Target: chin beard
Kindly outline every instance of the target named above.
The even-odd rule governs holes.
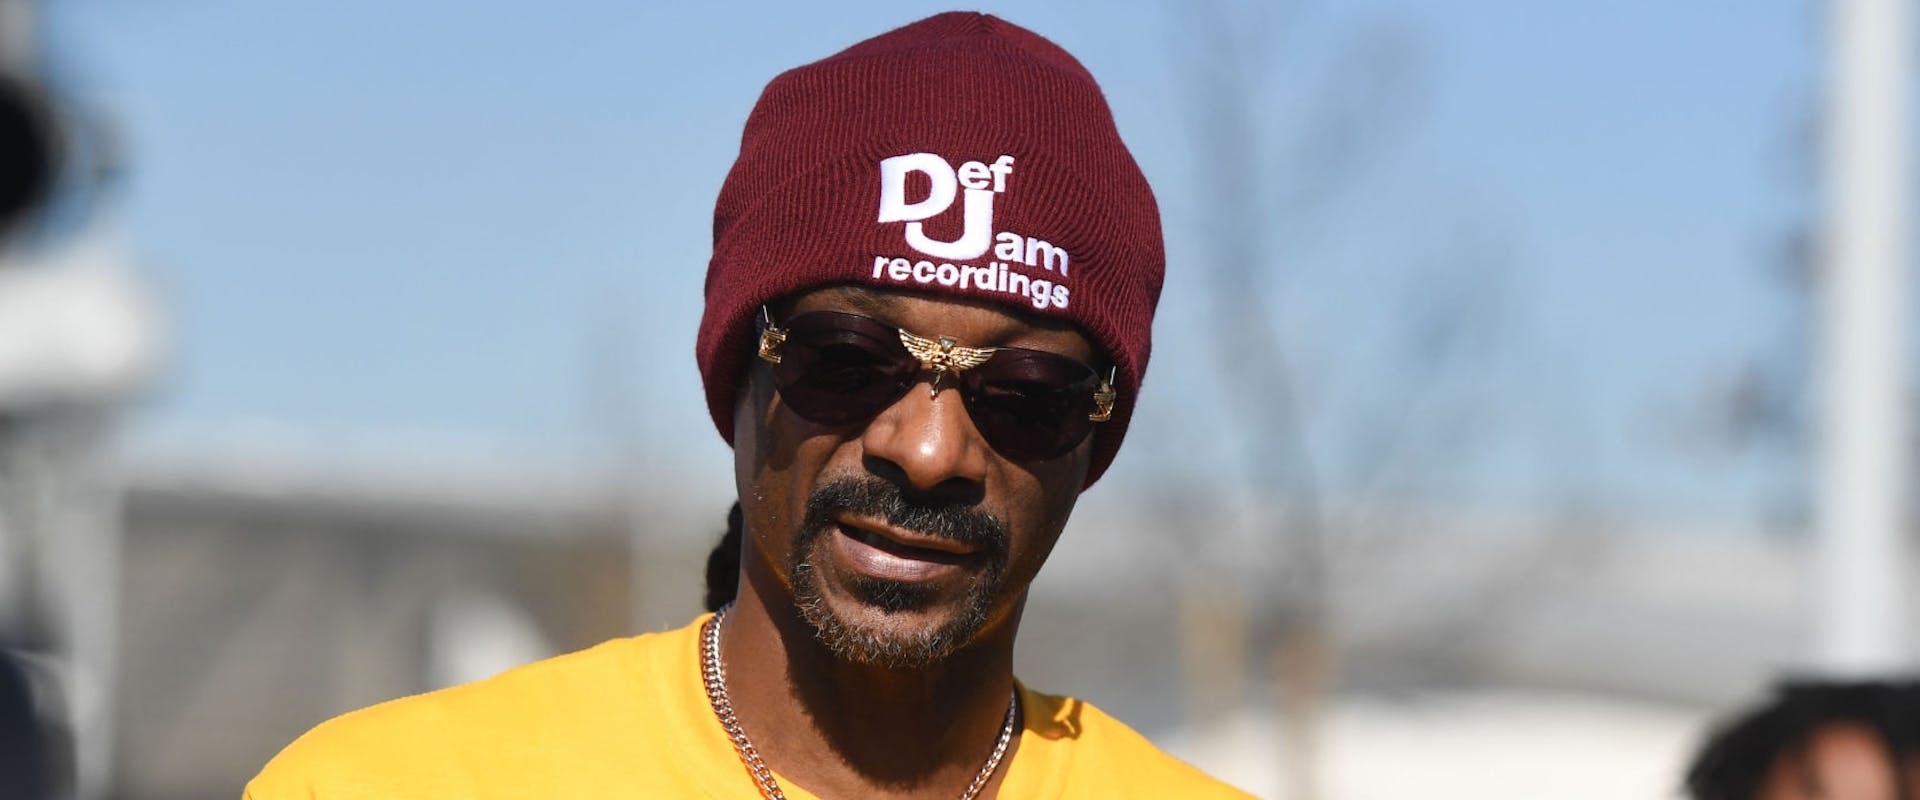
[[[1002,588],[1010,538],[1005,526],[989,514],[973,507],[909,505],[896,487],[884,481],[847,479],[824,484],[809,497],[805,519],[793,545],[790,571],[797,610],[814,631],[815,638],[839,659],[853,664],[891,669],[918,669],[940,663],[973,641],[985,626]],[[867,624],[843,618],[824,600],[813,564],[816,549],[826,546],[824,536],[835,528],[834,515],[844,512],[886,518],[890,524],[962,542],[990,555],[985,569],[971,581],[956,613],[938,624],[916,628]],[[923,585],[857,576],[847,586],[854,600],[889,615],[927,610],[934,606],[938,593]]]
[[[999,570],[974,582],[963,599],[958,613],[938,624],[915,629],[861,623],[841,617],[826,602],[820,592],[810,564],[802,563],[794,573],[795,603],[801,616],[813,629],[815,638],[841,660],[854,664],[898,670],[921,669],[944,661],[973,640],[986,625],[994,598],[999,595]],[[931,604],[932,595],[925,587],[860,577],[853,582],[852,593],[859,601],[889,614],[922,609]]]

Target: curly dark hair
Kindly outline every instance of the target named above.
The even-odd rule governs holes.
[[[1781,757],[1801,754],[1815,732],[1830,724],[1847,723],[1862,725],[1878,733],[1896,764],[1920,756],[1920,680],[1847,682],[1789,681],[1778,686],[1770,702],[1721,724],[1708,738],[1686,774],[1685,787],[1693,800],[1754,800],[1769,770]],[[1906,770],[1895,769],[1900,797],[1914,796]]]

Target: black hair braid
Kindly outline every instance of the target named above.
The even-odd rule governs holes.
[[[734,600],[737,596],[743,531],[743,512],[740,504],[736,500],[728,514],[726,531],[709,555],[706,567],[706,587],[704,603],[707,610],[715,612]]]

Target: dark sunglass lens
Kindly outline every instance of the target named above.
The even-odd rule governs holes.
[[[775,382],[784,402],[798,415],[825,425],[844,425],[870,418],[898,398],[913,380],[915,365],[891,329],[865,318],[831,312],[815,312],[798,316],[789,323],[788,339],[781,348],[782,361],[774,367]]]
[[[1093,407],[1092,395],[1099,377],[1079,362],[1052,354],[1006,350],[967,375],[968,409],[978,428],[992,446],[1006,456],[1019,460],[1045,460],[1064,455],[1085,439],[1094,424],[1087,418]]]

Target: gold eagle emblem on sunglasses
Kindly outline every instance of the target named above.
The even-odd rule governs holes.
[[[948,374],[956,375],[960,372],[981,365],[991,358],[998,348],[976,348],[961,346],[951,337],[940,337],[936,340],[918,336],[901,329],[898,336],[908,352],[934,375],[930,390],[931,394],[937,396],[941,381]]]

